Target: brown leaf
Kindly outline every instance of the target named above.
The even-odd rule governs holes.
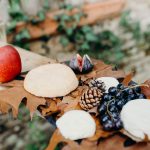
[[[83,139],[80,145],[80,149],[87,150],[97,150],[98,147],[97,146],[98,141],[91,141],[87,139]]]
[[[7,113],[8,113],[11,108],[12,107],[8,104],[2,101],[0,101],[0,112]],[[14,113],[15,115],[15,112]]]
[[[12,81],[5,83],[0,84],[1,86],[12,87],[18,87],[23,86],[23,80],[12,80]]]
[[[61,111],[62,114],[68,111],[77,109],[81,109],[81,106],[80,108],[79,103],[80,97],[75,97],[77,98],[70,97],[70,100],[69,98],[68,100],[69,97],[66,97],[67,99],[63,99],[62,102],[58,103],[58,107]]]
[[[112,67],[109,67],[103,70],[97,71],[97,75],[96,76],[97,78],[101,77],[105,77],[103,76],[108,77],[120,78],[124,78],[125,74],[124,71],[121,70],[115,71],[112,70]]]
[[[71,150],[75,150],[79,149],[79,145],[75,142],[71,140],[67,139],[64,138],[61,134],[58,129],[56,129],[51,138],[48,146],[46,149],[47,150],[54,150],[56,147],[60,142],[64,142],[68,144],[71,148]]]
[[[64,113],[70,110],[80,109],[78,110],[82,109],[81,108],[79,104],[79,101],[84,89],[84,88],[83,86],[79,86],[76,90],[72,92],[68,95],[63,97],[63,100],[59,103],[57,104],[58,108],[61,112],[62,113],[58,115],[60,116]]]
[[[118,135],[111,136],[111,137],[101,141],[100,142],[99,146],[98,144],[98,149],[103,150],[149,150],[150,148],[150,143],[138,143],[131,146],[126,147],[125,148],[124,143],[127,139],[127,137],[126,136],[122,136],[117,134]]]
[[[41,110],[41,114],[44,116],[48,116],[59,111],[57,104],[58,103],[61,101],[59,98],[55,99],[50,99],[46,98],[46,101],[47,105],[45,106],[40,106],[39,109]]]
[[[0,98],[1,104],[1,108],[3,108],[3,106],[5,106],[10,105],[13,109],[13,113],[15,116],[15,118],[18,113],[18,108],[20,104],[23,99],[26,99],[26,105],[30,111],[31,118],[33,114],[36,110],[39,105],[44,105],[46,101],[44,98],[37,97],[31,94],[24,90],[24,88],[20,86],[21,87],[13,87],[3,91],[0,91]],[[8,110],[2,109],[0,111],[4,112],[4,113]]]
[[[92,59],[94,66],[94,67],[93,71],[87,74],[79,75],[77,76],[80,78],[88,79],[89,78],[97,78],[106,76],[111,77],[120,78],[124,78],[125,76],[125,75],[124,71],[119,70],[115,71],[113,69],[111,65],[108,65],[101,61],[100,60]]]
[[[87,112],[94,114],[95,114],[96,117],[98,114],[97,107],[98,106],[94,107]]]
[[[131,81],[133,77],[133,73],[128,73],[130,74],[126,75],[122,83],[126,86],[128,86],[129,82]]]

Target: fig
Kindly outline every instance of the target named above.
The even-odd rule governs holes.
[[[89,56],[86,54],[82,57],[78,54],[77,55],[73,57],[70,61],[69,65],[75,73],[86,73],[90,72],[93,68],[94,66]]]

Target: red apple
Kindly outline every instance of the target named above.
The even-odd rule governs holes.
[[[15,48],[9,45],[5,45],[7,46],[0,47],[0,82],[7,82],[14,79],[15,77],[21,73],[22,66],[21,63],[21,59],[19,54]]]

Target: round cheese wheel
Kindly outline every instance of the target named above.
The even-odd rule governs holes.
[[[91,137],[95,134],[96,126],[94,119],[93,119],[89,113],[82,110],[72,110],[67,112],[61,117],[57,120],[56,124],[61,133],[65,138],[73,140],[83,139],[84,138]]]
[[[150,100],[144,99],[135,99],[137,100],[133,100],[127,103],[123,108],[120,115],[121,115],[121,119],[123,123],[125,131],[124,133],[130,137],[134,140],[140,142],[138,141],[143,141],[147,135],[148,140],[150,140]]]
[[[47,64],[42,66],[41,66],[34,69],[29,72],[26,76],[24,82],[24,88],[29,92],[34,95],[42,97],[59,97],[64,96],[68,94],[72,91],[76,89],[78,86],[78,80],[76,76],[72,70],[67,66],[62,64]]]

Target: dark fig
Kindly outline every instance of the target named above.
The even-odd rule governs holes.
[[[91,60],[87,54],[83,56],[83,59],[78,53],[76,56],[72,58],[69,64],[69,65],[73,70],[75,73],[86,73],[90,72],[93,68],[93,65]]]

